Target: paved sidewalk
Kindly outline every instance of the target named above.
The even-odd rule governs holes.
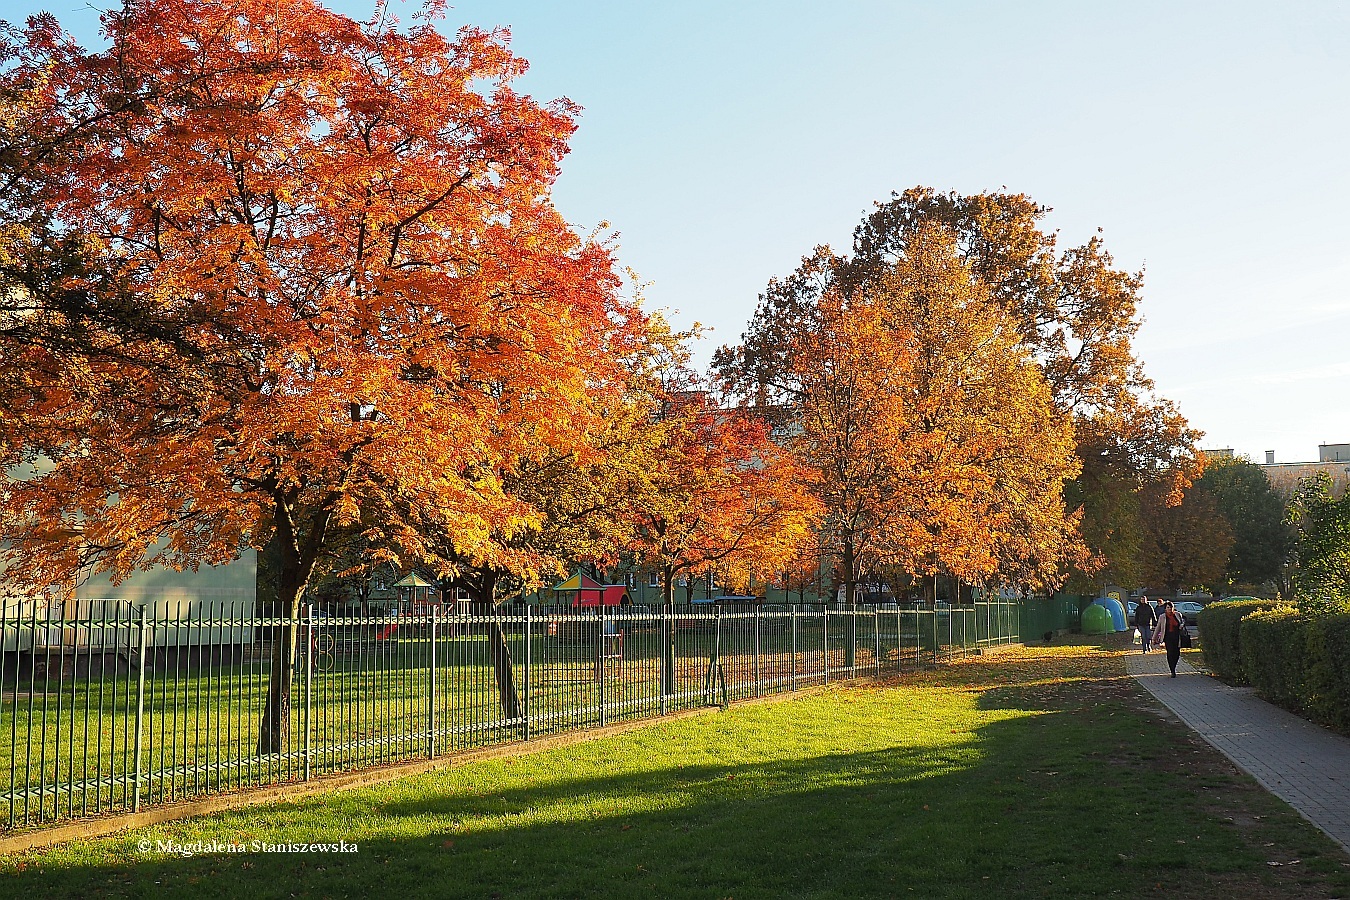
[[[1350,852],[1350,741],[1258,698],[1250,688],[1235,688],[1200,673],[1182,660],[1176,679],[1170,678],[1163,651],[1132,655],[1127,661],[1127,670],[1175,715],[1271,792],[1282,799]]]

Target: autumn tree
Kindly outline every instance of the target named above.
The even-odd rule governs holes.
[[[810,325],[812,312],[828,290],[850,300],[888,278],[893,267],[935,225],[952,234],[958,258],[1010,320],[1022,345],[1040,365],[1056,407],[1072,417],[1083,488],[1074,492],[1083,509],[1083,533],[1125,539],[1096,543],[1094,550],[1115,553],[1133,546],[1126,533],[1138,526],[1113,520],[1133,507],[1127,496],[1162,481],[1172,503],[1199,470],[1194,433],[1170,402],[1157,396],[1132,351],[1142,276],[1117,269],[1099,236],[1064,251],[1041,223],[1048,210],[1022,194],[990,193],[966,196],[919,187],[890,197],[856,228],[851,252],[843,255],[821,246],[789,276],[771,281],[739,346],[722,348],[714,361],[719,374],[733,391],[750,403],[790,402],[800,391],[787,357],[788,336]],[[1137,560],[1124,559],[1120,566],[1136,566]]]
[[[617,346],[643,317],[619,299],[609,251],[574,235],[548,200],[576,111],[566,100],[542,105],[512,89],[525,64],[508,51],[504,35],[466,29],[448,40],[428,18],[400,28],[381,3],[371,21],[361,24],[305,0],[167,0],[106,15],[107,51],[78,54],[44,22],[30,27],[19,50],[25,64],[5,70],[6,91],[19,90],[40,73],[46,106],[39,139],[19,148],[39,219],[82,246],[95,268],[71,267],[52,291],[24,291],[33,318],[66,321],[54,301],[71,297],[98,315],[130,308],[143,323],[132,339],[113,327],[86,329],[64,369],[30,368],[21,457],[43,454],[54,463],[49,473],[4,487],[0,542],[15,571],[35,586],[58,583],[83,565],[120,577],[138,567],[214,565],[276,539],[279,611],[288,622],[276,644],[258,749],[275,753],[287,746],[295,615],[304,590],[342,534],[390,556],[453,568],[428,521],[452,532],[454,548],[499,552],[492,535],[536,522],[538,511],[503,487],[522,462],[569,451],[593,423]],[[57,350],[8,334],[9,344],[51,357]]]
[[[652,423],[653,452],[634,506],[634,539],[630,548],[639,564],[661,573],[663,603],[672,603],[677,577],[697,577],[719,569],[736,588],[747,585],[752,575],[768,581],[810,540],[817,507],[805,484],[805,475],[792,456],[772,440],[767,424],[741,410],[719,408],[705,391],[687,379],[683,388],[669,392],[658,418]]]
[[[618,333],[623,339],[604,349],[615,362],[607,373],[591,372],[591,390],[577,402],[590,404],[590,416],[583,430],[570,436],[571,441],[544,440],[534,454],[519,457],[515,465],[503,473],[501,489],[531,510],[531,516],[494,528],[489,545],[458,546],[450,523],[428,523],[426,530],[439,535],[443,543],[437,554],[454,563],[443,573],[446,588],[463,590],[487,607],[517,597],[579,563],[605,568],[615,564],[634,542],[633,530],[660,438],[652,424],[666,395],[663,374],[673,360],[685,358],[690,332],[674,332],[660,314],[649,314]]]
[[[1234,539],[1232,529],[1220,512],[1216,500],[1206,488],[1195,484],[1179,504],[1172,505],[1164,488],[1157,486],[1146,492],[1143,501],[1143,575],[1150,585],[1165,587],[1172,595],[1185,589],[1208,587],[1221,583]]]
[[[822,526],[823,544],[837,560],[837,579],[844,589],[846,602],[852,605],[863,568],[876,560],[876,543],[899,511],[893,500],[899,488],[903,463],[902,431],[908,419],[902,384],[914,363],[911,346],[886,329],[882,305],[863,301],[845,309],[837,296],[827,295],[811,312],[811,326],[786,337],[792,352],[788,361],[800,390],[793,404],[800,425],[793,441],[794,450],[813,473],[813,485],[825,511]]]
[[[810,326],[787,337],[789,377],[796,387],[800,432],[795,447],[817,473],[817,488],[827,511],[826,531],[838,552],[846,602],[853,603],[862,568],[898,567],[913,575],[948,573],[973,582],[996,577],[1009,583],[1040,585],[1053,581],[1060,566],[1078,552],[1074,527],[1062,504],[1062,484],[1076,473],[1070,422],[1052,405],[1043,376],[1020,343],[1013,324],[956,256],[951,235],[936,226],[915,242],[884,278],[847,298],[831,288],[812,306]]]
[[[113,361],[131,359],[156,366],[155,349],[167,345],[182,347],[153,303],[128,290],[115,267],[104,267],[99,236],[76,228],[60,216],[58,199],[65,185],[59,175],[80,162],[82,143],[114,113],[107,105],[86,103],[92,76],[83,68],[83,51],[65,34],[50,14],[35,15],[24,30],[0,21],[0,467],[8,468],[23,460],[39,423],[33,419],[35,411],[55,403],[74,404],[86,398],[89,385],[81,366],[90,357]]]

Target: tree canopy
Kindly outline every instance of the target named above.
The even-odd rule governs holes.
[[[1242,586],[1247,589],[1279,581],[1294,547],[1295,531],[1286,520],[1285,503],[1261,468],[1247,459],[1212,459],[1197,484],[1214,497],[1218,510],[1229,524],[1234,540],[1226,566],[1225,579],[1229,587]]]
[[[1161,487],[1146,491],[1141,505],[1143,510],[1142,575],[1149,585],[1165,587],[1171,593],[1198,588],[1214,588],[1222,582],[1234,538],[1232,528],[1219,511],[1218,504],[1206,488],[1197,485],[1187,492],[1181,504],[1170,504]]]
[[[1290,520],[1298,529],[1295,550],[1296,564],[1293,579],[1300,606],[1310,611],[1341,611],[1350,606],[1350,490],[1336,498],[1331,478],[1326,472],[1319,472],[1300,481],[1290,502]]]
[[[780,403],[792,423],[793,446],[814,471],[817,490],[826,509],[825,537],[840,559],[840,579],[851,602],[862,567],[899,566],[912,574],[949,573],[971,580],[995,579],[1040,586],[1055,580],[1059,567],[1076,556],[1077,538],[1062,501],[1063,482],[1076,473],[1070,422],[1054,406],[1043,374],[1021,342],[1014,323],[960,258],[952,232],[941,225],[929,225],[885,273],[852,290],[827,281],[807,288],[818,273],[799,272],[784,301],[792,313],[757,323],[775,333],[773,385],[755,383],[755,399]],[[722,352],[719,364],[729,382],[761,362],[742,349]]]
[[[538,525],[538,511],[504,485],[526,465],[589,449],[588,438],[627,381],[620,361],[650,335],[645,315],[622,296],[609,249],[575,235],[549,200],[574,124],[572,103],[538,103],[512,87],[525,68],[500,35],[467,28],[448,40],[427,19],[402,29],[383,13],[361,24],[308,0],[176,1],[128,6],[105,16],[110,48],[83,54],[46,18],[7,36],[2,92],[27,99],[28,124],[7,123],[8,164],[27,187],[26,252],[52,259],[73,245],[80,265],[27,267],[10,252],[2,355],[27,385],[21,427],[6,420],[5,464],[44,455],[52,464],[33,477],[4,485],[0,552],[23,561],[8,572],[37,587],[60,584],[85,566],[121,576],[137,567],[225,562],[249,545],[279,547],[278,598],[287,614],[337,539],[358,539],[378,554],[451,570],[465,552],[481,559],[511,551],[501,536]],[[278,659],[272,700],[283,702],[289,665]]]
[[[855,229],[851,253],[842,254],[820,246],[791,275],[770,282],[740,343],[717,351],[714,367],[728,391],[748,404],[794,406],[805,392],[801,372],[792,365],[793,336],[819,328],[819,309],[828,302],[848,307],[894,278],[895,265],[916,256],[935,231],[942,232],[966,277],[1005,321],[1005,345],[1038,365],[1052,406],[1070,421],[1081,473],[1070,497],[1081,510],[1081,533],[1088,538],[1096,560],[1079,559],[1077,566],[1088,569],[1105,564],[1123,571],[1137,571],[1138,506],[1132,498],[1148,485],[1162,485],[1167,502],[1176,503],[1199,470],[1195,433],[1168,400],[1158,398],[1132,351],[1142,275],[1118,270],[1099,236],[1078,247],[1059,250],[1056,235],[1040,227],[1047,210],[1022,194],[990,193],[969,196],[915,187],[884,202]],[[1133,521],[1111,520],[1133,513]]]

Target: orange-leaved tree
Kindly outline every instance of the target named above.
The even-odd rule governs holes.
[[[502,477],[502,490],[535,511],[531,519],[493,530],[491,545],[456,546],[453,530],[435,524],[428,529],[444,537],[444,545],[437,552],[455,564],[447,571],[446,583],[489,605],[518,596],[578,563],[604,568],[615,564],[632,543],[634,515],[646,488],[660,434],[652,424],[665,394],[661,376],[669,359],[682,356],[687,333],[674,333],[661,315],[652,314],[633,320],[604,351],[617,362],[606,372],[592,372],[589,393],[579,401],[592,404],[590,422],[568,442],[542,442],[538,453],[523,457]]]
[[[52,54],[43,74],[62,101],[48,129],[69,152],[29,162],[53,222],[95,251],[96,275],[71,274],[61,288],[94,309],[130,303],[147,324],[137,342],[95,330],[62,382],[43,386],[25,413],[25,454],[50,458],[48,473],[4,486],[0,544],[30,584],[58,583],[83,565],[121,576],[141,566],[220,563],[275,539],[280,628],[259,739],[260,752],[280,752],[287,744],[295,616],[304,588],[339,536],[359,539],[373,556],[451,567],[428,521],[453,531],[453,546],[498,553],[494,534],[533,523],[538,513],[501,486],[521,461],[572,447],[598,415],[614,355],[643,317],[619,300],[610,252],[573,234],[550,203],[550,189],[575,124],[567,101],[539,104],[511,87],[526,65],[508,51],[504,36],[466,28],[448,40],[429,19],[401,28],[380,4],[372,21],[359,23],[306,0],[165,0],[106,15],[110,48],[94,54]]]
[[[915,574],[950,573],[968,581],[994,581],[1043,589],[1057,584],[1063,568],[1084,564],[1086,556],[1076,532],[1076,516],[1065,511],[1064,487],[1078,472],[1071,418],[1054,405],[1047,379],[1019,335],[1016,319],[991,298],[986,287],[960,258],[954,236],[946,227],[930,224],[913,236],[904,254],[873,291],[891,316],[890,327],[911,340],[916,360],[911,373],[912,418],[904,446],[909,497],[889,560]]]
[[[898,567],[912,575],[949,573],[970,581],[994,580],[1040,586],[1053,583],[1061,565],[1081,558],[1072,518],[1063,507],[1063,484],[1077,473],[1069,418],[1054,407],[1043,374],[1021,344],[1014,324],[957,257],[951,234],[935,226],[918,237],[884,277],[848,297],[830,287],[813,306],[811,326],[789,337],[791,383],[798,385],[799,452],[819,473],[820,495],[828,510],[826,535],[836,544],[846,599],[852,603],[862,567]]]
[[[877,562],[877,544],[903,508],[897,497],[905,486],[905,436],[911,420],[907,390],[916,358],[912,343],[889,327],[884,306],[866,299],[848,303],[835,292],[827,292],[810,314],[810,326],[785,336],[790,353],[787,363],[794,381],[800,388],[794,403],[793,449],[814,474],[810,482],[823,506],[822,545],[839,560],[836,570],[848,604],[852,606],[863,568]]]
[[[633,541],[630,548],[636,561],[661,573],[663,602],[672,603],[675,580],[720,571],[738,588],[746,586],[753,575],[768,581],[811,537],[817,506],[806,484],[806,473],[786,450],[773,441],[768,424],[740,410],[719,408],[706,392],[685,378],[680,389],[670,391],[653,426],[654,441],[644,483],[633,498]]]
[[[1157,396],[1133,351],[1143,275],[1118,269],[1099,236],[1067,250],[1058,246],[1057,235],[1041,226],[1048,210],[1025,195],[998,192],[964,195],[916,187],[883,201],[855,230],[851,252],[840,255],[822,246],[791,275],[771,281],[739,346],[722,348],[714,359],[719,375],[748,402],[791,403],[801,389],[786,358],[791,333],[811,327],[812,310],[827,290],[848,299],[878,287],[934,226],[944,229],[953,237],[956,254],[993,303],[1007,315],[1021,345],[1041,367],[1056,408],[1072,417],[1082,474],[1067,492],[1070,507],[1083,509],[1082,528],[1097,554],[1089,570],[1106,554],[1110,567],[1120,572],[1135,571],[1138,527],[1136,494],[1147,486],[1161,484],[1170,502],[1178,502],[1186,485],[1199,473],[1198,437],[1172,403]]]

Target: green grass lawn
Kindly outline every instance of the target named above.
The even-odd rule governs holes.
[[[417,758],[427,754],[432,705],[438,753],[521,739],[526,734],[522,718],[507,716],[494,676],[486,634],[443,634],[436,644],[434,705],[428,633],[411,631],[387,640],[346,639],[341,631],[331,636],[307,677],[298,673],[293,686],[289,756],[259,755],[256,748],[268,690],[269,657],[256,648],[250,657],[207,663],[156,653],[148,657],[143,699],[144,723],[141,762],[143,802],[153,804],[302,777],[307,742],[313,772],[323,774]],[[0,825],[9,823],[5,793],[14,792],[13,825],[26,828],[74,817],[129,810],[132,804],[138,679],[124,669],[88,677],[62,676],[59,665],[8,682],[0,696],[0,772],[10,772],[9,789],[0,773]],[[632,628],[598,652],[598,619],[568,623],[569,639],[535,632],[528,655],[520,633],[508,638],[521,710],[529,713],[531,735],[593,727],[604,721],[653,717],[663,709],[688,708],[724,696],[704,681],[715,644],[711,618],[676,631],[675,695],[661,698],[661,634],[658,628]],[[790,622],[782,616],[756,621],[742,615],[723,622],[717,653],[728,699],[736,700],[822,681],[826,658],[834,676],[849,674],[845,628],[798,627],[795,669]],[[880,647],[884,664],[894,671],[898,655],[920,653],[917,637],[873,626],[898,624],[898,618],[859,618],[854,667],[871,673]]]
[[[1021,650],[953,663],[885,685],[840,687],[823,693],[653,725],[628,734],[517,758],[482,762],[381,786],[221,814],[0,860],[0,894],[16,896],[485,897],[1077,897],[1109,894],[1225,898],[1350,896],[1350,857],[1172,720],[1125,674],[1120,651],[1086,644]],[[138,852],[138,841],[355,841],[358,854],[255,854],[182,858]]]

